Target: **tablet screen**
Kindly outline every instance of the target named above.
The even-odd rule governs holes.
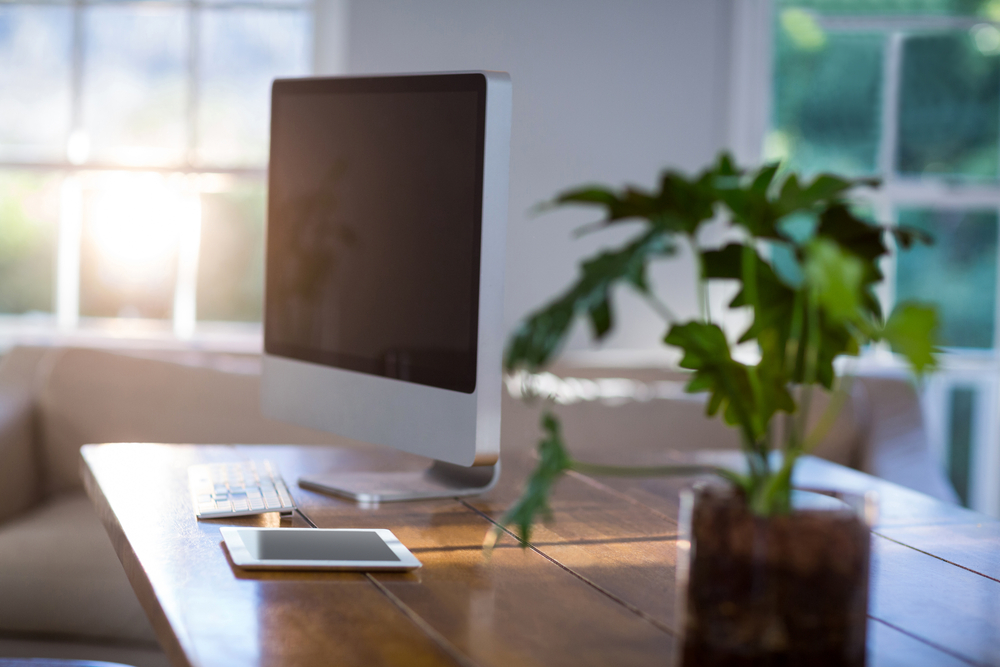
[[[297,530],[264,530],[256,532],[256,540],[243,540],[253,558],[258,560],[335,561],[399,561],[399,559],[380,537],[373,531],[336,531],[330,532],[318,530],[301,531]]]

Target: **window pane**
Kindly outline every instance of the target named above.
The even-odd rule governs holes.
[[[793,23],[778,26],[774,97],[774,129],[768,140],[769,158],[788,159],[794,169],[810,173],[829,171],[850,175],[872,174],[876,169],[880,127],[883,37],[876,34],[817,33],[808,39],[795,33],[797,29]]]
[[[65,145],[70,123],[71,105],[70,95],[71,13],[67,7],[13,6],[0,4],[0,160],[62,160],[65,155]]]
[[[184,156],[185,145],[186,69],[186,15],[183,9],[130,5],[126,6],[95,6],[86,9],[86,50],[84,80],[84,125],[89,135],[92,159],[128,165],[162,165],[180,162]]]
[[[106,317],[135,317],[165,319],[171,317],[176,277],[178,236],[182,221],[184,198],[176,183],[184,177],[170,178],[154,173],[104,173],[88,175],[84,193],[84,214],[81,256],[81,276],[80,311],[83,316]]]
[[[955,386],[950,392],[947,469],[948,477],[964,506],[969,506],[970,473],[972,460],[972,446],[976,396],[976,391],[973,387]]]
[[[58,222],[59,176],[35,172],[1,171],[0,176],[0,312],[11,314],[34,312],[52,312],[54,299],[56,236]]]
[[[933,173],[995,178],[998,172],[998,129],[1000,125],[1000,56],[981,54],[970,34],[964,33],[912,37],[905,40],[900,98],[898,170],[910,174]]]
[[[275,77],[307,75],[311,67],[311,21],[309,12],[294,10],[242,10],[204,10],[201,33],[202,77],[200,84],[199,135],[199,159],[205,164],[262,166],[267,161],[270,84]]]
[[[263,181],[243,180],[222,192],[202,194],[202,236],[198,278],[197,304],[198,319],[202,321],[260,321],[262,314],[265,204],[266,185]]]
[[[993,347],[997,272],[997,215],[995,211],[960,211],[913,209],[899,211],[899,224],[922,228],[934,235],[935,243],[929,247],[920,245],[898,254],[896,300],[900,301],[909,299],[925,301],[936,305],[941,319],[941,343],[946,346],[973,348],[989,348]]]

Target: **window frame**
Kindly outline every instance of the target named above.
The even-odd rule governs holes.
[[[187,177],[223,175],[266,183],[267,164],[237,167],[197,161],[196,154],[198,143],[201,61],[199,33],[203,12],[252,10],[306,12],[311,25],[307,35],[311,41],[307,66],[309,75],[316,70],[318,0],[2,0],[4,6],[69,7],[72,11],[70,58],[70,122],[65,139],[67,146],[74,134],[83,131],[82,101],[84,92],[85,14],[87,8],[101,6],[130,7],[169,7],[185,9],[186,28],[185,63],[184,160],[174,165],[129,166],[106,162],[70,160],[68,155],[61,161],[41,161],[0,159],[0,171],[37,171],[60,174],[63,180],[56,236],[56,271],[53,318],[47,323],[26,315],[0,315],[0,349],[18,342],[55,342],[68,339],[74,342],[101,345],[106,338],[116,345],[134,338],[141,346],[153,340],[158,345],[189,347],[199,329],[205,328],[196,318],[197,271],[201,229],[198,224],[198,242],[187,246],[194,251],[180,250],[170,326],[159,320],[122,321],[118,318],[80,318],[80,260],[82,245],[81,178],[91,173],[110,172],[156,173],[166,175],[181,174]],[[214,347],[261,348],[261,323],[212,323],[200,344]]]
[[[903,49],[907,33],[967,30],[984,23],[1000,27],[1000,22],[977,17],[895,15],[891,16],[829,16],[813,13],[818,25],[828,32],[884,32],[881,132],[876,164],[882,187],[860,194],[859,198],[871,205],[878,220],[896,224],[898,210],[911,207],[946,209],[990,209],[996,212],[1000,223],[1000,178],[991,184],[968,182],[933,176],[903,176],[895,172]],[[976,399],[972,417],[972,449],[970,456],[969,506],[992,516],[1000,516],[1000,412],[1000,248],[998,244],[998,279],[992,349],[946,348],[939,357],[939,369],[919,387],[925,430],[931,453],[942,465],[947,459],[950,424],[950,392],[957,387],[974,387]],[[734,77],[742,71],[736,62],[753,63],[749,78],[757,83],[741,95],[735,83],[731,95],[734,107],[729,138],[742,162],[749,164],[762,162],[766,137],[772,126],[773,63],[776,4],[770,0],[750,0],[743,13],[754,18],[750,25],[734,25]],[[875,375],[897,375],[905,372],[906,364],[883,349],[873,349],[858,360],[841,366],[842,370]],[[876,292],[886,312],[895,302],[896,256],[893,252],[881,265],[886,278]],[[755,40],[739,35],[753,30],[766,37]]]

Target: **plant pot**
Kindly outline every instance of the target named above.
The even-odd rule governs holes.
[[[683,634],[678,663],[688,667],[759,665],[864,666],[865,660],[870,545],[870,528],[875,516],[875,495],[834,497],[811,492],[793,491],[793,509],[789,514],[762,518],[751,514],[741,493],[722,486],[700,486],[681,494],[681,539],[678,557],[678,605]]]

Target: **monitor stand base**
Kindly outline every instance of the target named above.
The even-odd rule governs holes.
[[[302,488],[352,499],[360,503],[375,503],[458,497],[483,493],[492,488],[497,482],[500,472],[500,462],[490,466],[477,466],[467,467],[436,460],[429,468],[423,471],[405,472],[342,472],[303,476],[297,481]]]

